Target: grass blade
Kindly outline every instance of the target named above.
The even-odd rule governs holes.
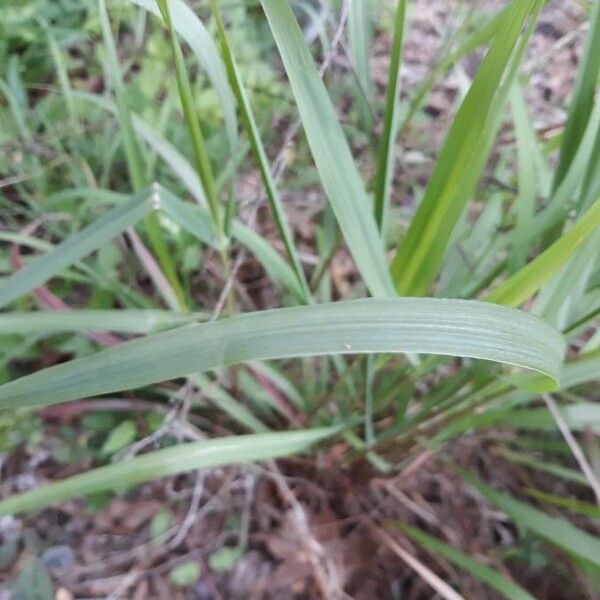
[[[591,152],[590,158],[587,167],[587,171],[584,178],[577,208],[578,211],[587,210],[594,200],[600,196],[600,173],[597,168],[597,164],[600,157],[600,128],[598,128],[596,134],[595,142]],[[589,120],[592,122],[593,116],[593,110]],[[585,133],[581,139],[585,141]]]
[[[560,185],[552,194],[545,208],[537,214],[533,225],[535,229],[534,236],[547,236],[551,230],[561,231],[564,224],[571,210],[587,210],[598,196],[590,197],[586,194],[580,198],[585,199],[586,205],[577,206],[576,197],[582,187],[582,181],[586,183],[587,171],[595,165],[593,158],[599,149],[597,142],[600,135],[600,104],[596,104],[591,113],[589,122],[569,171],[565,175]],[[591,194],[591,189],[587,189]]]
[[[154,309],[128,309],[110,310],[83,310],[16,312],[0,314],[0,335],[45,335],[62,332],[85,332],[102,330],[136,334],[149,334],[191,323],[201,319],[201,315],[188,314]]]
[[[524,490],[528,495],[538,500],[566,510],[572,513],[582,514],[593,519],[600,519],[600,507],[595,505],[579,501],[573,498],[561,496],[540,491],[534,488]]]
[[[170,11],[170,4],[173,0],[157,0],[158,6],[168,30],[175,64],[176,75],[180,98],[188,131],[192,141],[196,167],[202,184],[221,249],[225,247],[225,232],[222,212],[219,203],[218,193],[208,152],[196,110],[191,84],[188,76],[182,51],[178,41]]]
[[[566,363],[561,376],[561,386],[563,390],[595,380],[600,372],[600,350],[586,354],[580,355],[577,359]]]
[[[511,94],[511,105],[514,123],[517,150],[518,172],[518,194],[515,200],[516,223],[511,242],[511,249],[509,259],[509,272],[514,273],[524,266],[527,260],[530,242],[531,222],[534,214],[536,197],[538,193],[535,170],[536,142],[536,136],[521,87],[517,83],[513,87]]]
[[[274,219],[299,285],[304,294],[304,302],[311,303],[311,295],[307,281],[295,247],[292,233],[287,222],[282,202],[272,175],[264,147],[249,99],[242,81],[236,61],[228,41],[227,36],[219,11],[216,0],[211,0],[211,9],[216,22],[218,35],[231,86],[237,99],[242,121],[250,142],[251,147],[260,170],[263,182]]]
[[[186,158],[180,153],[178,149],[158,133],[149,123],[132,112],[132,120],[134,128],[139,137],[159,155],[170,168],[184,186],[201,206],[209,206],[198,174]],[[117,114],[117,108],[111,100],[95,94],[76,91],[73,96],[79,100],[90,103],[115,115]]]
[[[226,70],[215,43],[203,23],[182,0],[170,0],[170,12],[174,28],[189,46],[199,63],[205,71],[219,98],[224,117],[226,130],[232,152],[237,146],[238,128],[237,124],[235,100],[228,82]],[[130,1],[160,18],[161,16],[156,0],[130,0]]]
[[[107,52],[108,64],[117,105],[117,111],[129,174],[134,192],[139,192],[149,184],[145,178],[144,162],[137,138],[134,132],[131,115],[128,105],[127,96],[123,84],[115,42],[111,30],[106,7],[106,0],[98,0],[104,44]],[[185,296],[172,259],[155,214],[150,213],[144,223],[144,229],[157,256],[161,267],[167,279],[171,285],[179,303],[184,309],[186,305]]]
[[[485,497],[509,516],[522,528],[533,532],[550,543],[573,555],[600,567],[600,539],[586,532],[575,527],[566,521],[549,515],[513,498],[506,494],[497,491],[470,475],[463,474],[466,479]]]
[[[229,394],[223,387],[215,385],[205,374],[195,374],[191,378],[194,383],[202,393],[203,397],[208,399],[213,404],[228,415],[235,421],[252,433],[263,433],[269,430],[251,411],[247,406]]]
[[[393,175],[394,159],[394,148],[397,129],[400,83],[400,67],[406,16],[406,0],[398,0],[394,25],[394,32],[389,71],[384,124],[380,147],[375,184],[375,218],[380,231],[385,231],[386,211],[389,203],[390,187]]]
[[[569,115],[563,135],[559,163],[555,171],[554,190],[558,188],[570,168],[575,157],[587,127],[592,111],[600,67],[600,4],[596,3],[592,9],[592,15],[590,19],[590,28],[582,61],[569,111]]]
[[[290,266],[270,244],[260,235],[237,220],[233,220],[231,226],[231,235],[254,254],[276,285],[289,290],[298,302],[304,303],[306,299],[305,291],[300,285],[296,275]],[[203,207],[184,202],[173,195],[167,190],[161,187],[161,206],[165,213],[174,221],[190,233],[205,243],[217,248],[217,243],[214,237],[209,212]]]
[[[72,89],[65,59],[52,30],[46,22],[42,21],[42,26],[44,29],[47,37],[49,50],[53,60],[56,69],[58,82],[60,86],[64,99],[67,113],[72,131],[75,135],[80,135],[82,131],[81,124],[78,117],[72,93]]]
[[[371,110],[370,103],[373,95],[374,83],[372,79],[369,61],[372,32],[370,20],[370,8],[368,0],[349,0],[350,4],[348,16],[348,43],[351,62],[355,73],[358,87],[356,97],[359,112],[363,127],[372,130],[373,122],[373,114]]]
[[[318,72],[287,0],[260,0],[270,25],[292,87],[308,142],[325,190],[349,249],[364,280],[373,296],[393,296],[393,288],[368,196],[327,92]]]
[[[135,195],[127,202],[112,209],[94,223],[55,247],[53,250],[33,260],[24,268],[4,279],[0,285],[0,307],[5,305],[43,284],[49,279],[109,241],[150,214],[153,209],[154,195],[152,191],[146,190]]]
[[[397,291],[402,295],[423,295],[427,293],[437,274],[453,231],[475,189],[476,184],[484,167],[502,116],[502,109],[522,56],[525,43],[533,28],[532,24],[543,3],[538,0],[515,0],[505,15],[489,50],[473,83],[453,122],[420,205],[406,234],[400,244],[392,265],[392,274]],[[522,28],[528,17],[533,17],[526,34],[521,35]]]
[[[468,416],[455,422],[439,434],[438,441],[446,441],[466,431],[494,426],[520,430],[531,430],[555,432],[557,428],[555,421],[546,409],[498,409]],[[600,433],[600,408],[598,404],[582,402],[561,407],[561,414],[571,430],[581,432],[587,429],[595,433]],[[597,380],[598,366],[596,362],[596,370],[591,376],[585,377],[586,382]],[[532,400],[536,398],[537,394],[526,395],[524,400]],[[561,389],[566,389],[573,386],[565,384]]]
[[[368,1],[362,0],[350,0],[350,7],[348,17],[348,29],[349,49],[353,65],[356,71],[357,78],[365,96],[368,97],[373,87],[369,62],[370,48],[370,19]]]
[[[137,116],[133,115],[134,128],[140,137],[159,154],[196,200],[200,206],[195,206],[180,200],[161,186],[161,205],[164,211],[181,226],[205,243],[218,249],[218,245],[213,233],[212,221],[209,212],[204,208],[207,204],[202,185],[197,173],[184,156],[171,144],[163,138],[148,124]],[[299,282],[296,274],[273,247],[261,236],[239,221],[234,219],[231,225],[231,235],[250,250],[256,257],[276,284],[292,293],[296,301],[306,303],[306,294]],[[113,103],[97,95],[80,92],[75,92],[75,97],[90,102],[103,109],[116,114],[116,108]]]
[[[405,298],[401,299],[372,299],[261,311],[203,324],[197,324],[121,344],[93,356],[71,361],[21,378],[0,387],[0,408],[44,405],[137,387],[245,361],[319,355],[388,352],[439,354],[483,359],[531,369],[558,380],[564,352],[564,342],[558,333],[542,321],[524,312],[477,301]]]
[[[435,538],[424,533],[418,529],[404,524],[397,523],[401,530],[414,540],[420,543],[430,551],[441,556],[469,573],[478,580],[486,584],[509,600],[536,600],[530,594],[521,587],[508,579],[499,572],[473,559]]]
[[[127,101],[127,96],[123,84],[121,71],[118,60],[116,45],[112,33],[106,7],[106,0],[98,0],[99,9],[104,45],[106,49],[108,67],[115,96],[120,127],[121,127],[122,137],[126,160],[134,191],[138,192],[148,184],[144,179],[143,158],[135,136]]]
[[[470,34],[462,28],[459,29],[457,38],[460,43],[459,47],[448,53],[443,53],[440,57],[440,61],[415,91],[407,106],[403,107],[398,130],[403,131],[412,120],[436,82],[439,81],[444,72],[480,46],[487,44],[493,39],[504,19],[510,4],[497,11],[482,25],[478,27]]]
[[[600,225],[600,200],[597,200],[592,206],[572,227],[548,248],[525,267],[507,280],[486,297],[487,301],[512,306],[518,306],[528,299],[565,264],[574,253],[597,229]]]
[[[300,452],[339,431],[339,427],[330,427],[283,433],[271,433],[237,436],[178,445],[174,447],[156,451],[122,462],[98,468],[31,491],[15,495],[0,502],[0,515],[8,515],[41,509],[56,503],[73,498],[98,492],[123,488],[147,481],[196,469],[209,468],[231,464],[242,464],[273,459],[283,456]]]
[[[578,471],[552,463],[547,460],[537,460],[525,453],[515,451],[504,448],[498,448],[497,452],[501,456],[514,463],[526,466],[532,469],[538,470],[542,472],[551,474],[554,477],[585,486],[589,486],[588,482],[584,476]]]

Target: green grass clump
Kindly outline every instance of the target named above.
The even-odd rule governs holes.
[[[435,450],[463,433],[507,426],[518,439],[527,430],[537,431],[540,444],[549,436],[569,455],[573,442],[556,436],[556,421],[536,403],[546,391],[569,401],[561,417],[572,431],[591,430],[590,455],[599,454],[600,410],[589,386],[598,380],[600,338],[593,334],[600,311],[600,106],[594,98],[600,66],[600,7],[592,6],[587,43],[563,135],[546,141],[537,135],[524,93],[528,83],[521,67],[545,0],[513,0],[491,17],[470,7],[429,78],[411,94],[401,93],[402,51],[414,6],[404,0],[382,8],[393,15],[388,86],[384,100],[378,98],[369,70],[371,37],[382,15],[352,1],[348,30],[354,81],[343,88],[354,104],[345,123],[338,118],[336,80],[320,73],[305,32],[313,23],[300,21],[288,0],[260,0],[260,9],[209,1],[197,14],[182,0],[81,3],[75,16],[61,26],[48,4],[37,20],[19,7],[0,8],[0,16],[18,25],[0,34],[0,52],[7,58],[0,72],[0,121],[10,124],[0,135],[7,166],[1,174],[0,207],[5,224],[0,237],[13,251],[1,253],[0,333],[5,341],[1,357],[0,407],[6,414],[131,389],[162,404],[173,394],[164,381],[181,378],[204,396],[231,436],[162,448],[0,500],[0,515],[14,514],[188,470],[272,459],[335,443],[347,444],[349,460],[369,460],[374,469],[397,473],[425,449]],[[439,77],[472,51],[482,49],[486,54],[455,115],[414,210],[393,203],[397,145]],[[599,539],[564,520],[549,516],[549,508],[576,506],[540,489],[519,500],[466,476],[476,489],[518,524],[568,556],[582,574],[598,568]],[[407,536],[509,598],[532,596],[501,573],[421,531],[400,526]],[[285,198],[294,189],[317,191],[326,201],[314,211],[314,240],[301,240]],[[564,474],[555,452],[533,448],[503,455],[547,476]],[[72,361],[15,376],[14,359],[38,360],[42,346],[73,355]],[[299,125],[304,136],[294,152],[285,146],[274,161],[278,136],[271,131],[274,114]],[[265,273],[268,302],[257,302],[239,277],[243,263],[251,260]],[[49,50],[46,72],[57,80],[33,102],[40,46]],[[335,258],[343,248],[353,259],[353,285],[337,286]],[[111,421],[103,447],[111,431],[127,431],[126,441],[94,457],[105,461],[139,436],[134,421],[121,428]],[[272,237],[264,237],[254,225],[263,192],[274,224]],[[324,63],[345,29],[319,28]],[[82,38],[99,52],[82,66],[73,48]],[[255,198],[240,200],[244,179],[254,173]],[[502,192],[480,185],[484,171],[503,184]],[[499,130],[514,130],[514,143],[494,146]],[[283,406],[264,391],[265,378],[286,399]],[[41,138],[50,160],[31,152]],[[101,80],[102,94],[83,84]],[[373,167],[370,181],[362,174],[365,163]],[[42,226],[46,239],[24,223]],[[22,150],[10,155],[9,142]]]

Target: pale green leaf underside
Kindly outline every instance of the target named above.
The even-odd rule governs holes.
[[[373,296],[394,296],[393,287],[372,210],[372,203],[365,190],[365,186],[354,162],[347,142],[326,89],[318,73],[311,55],[287,0],[260,0],[275,39],[291,85],[309,145],[324,188],[349,249],[363,278]]]
[[[118,345],[97,354],[43,370],[0,386],[0,408],[47,405],[137,387],[245,361],[335,354],[384,353],[416,353],[448,355],[483,359],[531,369],[558,380],[564,352],[564,342],[559,333],[537,318],[518,310],[477,301],[432,299],[397,298],[393,299],[372,299],[261,311],[203,324],[195,324]]]
[[[103,330],[134,334],[149,334],[202,320],[202,316],[198,315],[154,309],[117,309],[115,310],[78,310],[13,312],[0,314],[0,335],[43,335],[64,332],[82,332]]]
[[[15,495],[0,502],[0,516],[41,509],[52,504],[76,497],[108,490],[113,490],[118,487],[125,488],[146,481],[195,469],[216,467],[231,464],[239,464],[272,459],[302,451],[321,440],[339,431],[338,427],[331,427],[281,433],[269,433],[228,437],[220,439],[183,444],[173,447],[152,452],[132,459],[102,467],[22,494]]]

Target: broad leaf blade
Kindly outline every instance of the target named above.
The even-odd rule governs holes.
[[[542,321],[524,312],[477,301],[404,298],[400,299],[374,299],[279,309],[250,313],[208,323],[191,325],[118,345],[95,355],[39,371],[0,387],[0,408],[45,405],[142,386],[244,361],[331,354],[386,353],[424,353],[476,358],[524,367],[558,380],[564,351],[564,342],[558,333]]]

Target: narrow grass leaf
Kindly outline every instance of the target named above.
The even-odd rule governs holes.
[[[201,181],[195,169],[176,147],[167,140],[147,122],[132,112],[132,119],[134,128],[139,137],[143,139],[164,161],[178,178],[182,184],[191,194],[199,205],[204,206],[208,205]],[[91,93],[75,91],[74,95],[75,99],[90,103],[116,115],[117,107],[110,99]]]
[[[0,408],[45,405],[137,387],[245,361],[332,354],[386,353],[413,353],[436,354],[484,359],[534,370],[557,380],[559,375],[564,351],[563,338],[544,322],[524,312],[477,301],[405,298],[401,299],[372,299],[260,311],[202,324],[195,324],[121,344],[89,357],[75,360],[23,377],[0,387]]]
[[[524,490],[526,494],[536,499],[550,504],[557,507],[565,509],[573,513],[582,514],[593,519],[600,520],[600,507],[569,497],[560,496],[555,494],[546,493],[534,488]]]
[[[400,243],[392,265],[392,276],[399,295],[423,295],[427,293],[437,274],[454,229],[474,191],[491,149],[494,138],[502,118],[502,109],[522,56],[525,43],[533,28],[531,22],[526,34],[520,35],[527,17],[536,18],[542,3],[538,0],[515,0],[505,15],[490,48],[472,85],[454,120],[438,159],[424,196],[405,236]]]
[[[488,19],[471,33],[467,34],[462,30],[457,31],[459,45],[455,50],[440,56],[440,62],[436,65],[425,79],[416,89],[407,106],[403,108],[398,129],[402,131],[412,120],[436,82],[439,81],[444,72],[480,46],[487,44],[493,39],[505,17],[506,12],[510,9],[509,5],[497,11]]]
[[[247,406],[232,396],[222,387],[213,382],[204,374],[198,373],[191,376],[191,378],[202,394],[202,396],[232,418],[236,422],[241,425],[249,431],[255,433],[263,433],[269,430],[250,410]]]
[[[575,527],[565,520],[551,516],[492,488],[469,474],[464,474],[465,478],[485,497],[515,521],[522,529],[530,531],[570,554],[574,555],[600,567],[600,538]]]
[[[513,306],[518,306],[535,294],[569,259],[575,252],[600,226],[600,200],[597,200],[587,212],[565,233],[548,248],[525,267],[508,279],[485,298],[490,302]]]
[[[172,22],[175,30],[188,44],[199,63],[205,71],[219,98],[224,117],[227,135],[232,151],[237,146],[238,140],[236,111],[235,100],[228,82],[225,65],[219,54],[218,49],[210,34],[202,22],[192,10],[181,0],[169,0]],[[156,0],[129,0],[158,17],[161,16]]]
[[[536,460],[526,453],[518,452],[504,448],[498,448],[497,452],[506,459],[517,464],[520,464],[539,471],[550,474],[557,478],[589,487],[589,483],[582,473],[573,469],[552,463],[547,460]]]
[[[561,231],[568,216],[574,210],[579,214],[580,210],[588,210],[598,196],[590,197],[585,192],[580,197],[581,201],[585,199],[585,205],[577,201],[578,191],[583,190],[582,183],[586,184],[586,178],[590,168],[595,164],[593,158],[598,151],[598,139],[600,135],[600,102],[594,106],[586,130],[580,143],[575,157],[572,161],[569,169],[558,187],[552,194],[545,208],[537,215],[533,225],[535,229],[534,235],[548,237],[552,230]],[[586,188],[591,194],[591,188]]]
[[[393,296],[393,288],[371,207],[371,203],[352,156],[327,91],[318,73],[309,50],[305,43],[300,29],[287,0],[260,0],[270,25],[292,87],[308,142],[325,190],[349,249],[364,280],[373,296]]]
[[[204,320],[206,316],[174,312],[155,309],[128,309],[110,310],[101,310],[40,311],[0,313],[0,335],[45,335],[62,332],[84,332],[104,330],[118,332],[136,334],[149,334],[191,323],[200,320]]]
[[[95,493],[128,487],[144,482],[197,469],[210,468],[232,464],[244,464],[272,459],[300,452],[339,431],[339,427],[331,427],[281,433],[269,433],[238,436],[181,444],[174,447],[156,451],[121,462],[98,468],[0,501],[0,516],[9,515],[38,510],[65,500]]]
[[[370,104],[372,98],[374,85],[371,74],[370,61],[370,51],[372,32],[370,17],[370,8],[368,0],[349,0],[348,23],[348,43],[351,62],[356,76],[357,88],[356,98],[359,112],[363,127],[372,127],[373,117]]]
[[[587,171],[584,178],[580,195],[577,204],[577,208],[578,212],[587,210],[596,198],[600,197],[600,170],[596,167],[600,158],[600,127],[597,128],[595,141],[591,152],[587,167]],[[590,117],[590,121],[592,121],[593,113]],[[583,138],[585,141],[585,133]]]
[[[241,115],[241,119],[250,143],[256,161],[259,167],[272,213],[291,265],[298,280],[299,285],[303,291],[307,303],[311,302],[311,295],[306,278],[295,247],[292,233],[288,224],[282,202],[273,178],[266,153],[248,96],[242,81],[236,61],[228,41],[227,35],[219,11],[216,0],[211,0],[211,8],[216,22],[218,35],[224,60],[226,65],[230,83],[237,100]]]
[[[600,230],[596,229],[573,254],[570,258],[543,288],[537,298],[532,310],[533,313],[543,317],[547,321],[562,331],[566,329],[573,320],[575,309],[583,305],[583,298],[586,293],[589,281],[593,274],[596,260],[599,256],[600,238]]]
[[[566,363],[561,376],[561,389],[567,389],[595,380],[600,372],[600,350],[585,354],[579,355],[577,359]]]
[[[554,188],[557,189],[571,166],[585,133],[594,105],[594,97],[600,69],[600,4],[594,3],[590,20],[590,27],[583,56],[570,106],[568,119],[563,135],[559,161],[555,174]]]
[[[518,194],[515,200],[516,223],[511,240],[511,248],[508,261],[510,274],[516,272],[526,264],[531,241],[531,221],[533,217],[538,190],[535,169],[535,158],[537,150],[537,142],[531,119],[528,113],[523,91],[519,84],[515,83],[511,92],[511,105],[514,123],[517,150],[518,172]]]
[[[195,206],[185,203],[162,186],[160,194],[162,210],[181,226],[208,245],[218,249],[210,214],[206,208],[207,203],[200,179],[194,169],[182,154],[143,120],[134,115],[133,122],[137,132],[164,160],[196,200],[199,206]],[[231,225],[231,235],[254,254],[271,278],[278,286],[291,292],[296,301],[302,303],[306,302],[306,292],[300,284],[297,275],[273,247],[261,236],[235,218]],[[117,109],[112,103],[94,94],[76,93],[76,97],[91,102],[100,107],[114,113]]]
[[[44,21],[42,24],[45,30],[48,41],[49,50],[56,68],[58,82],[64,97],[65,104],[71,127],[73,133],[80,134],[82,129],[76,109],[67,67],[63,53],[51,28]]]
[[[175,64],[176,77],[183,111],[188,132],[191,138],[195,161],[195,165],[201,181],[219,243],[222,249],[225,243],[225,232],[222,213],[219,201],[217,189],[210,159],[196,109],[193,92],[186,68],[182,50],[178,41],[170,11],[170,5],[173,0],[157,0],[158,7],[169,32],[170,41]]]
[[[534,600],[534,597],[521,587],[513,582],[497,571],[468,556],[435,538],[415,528],[398,522],[397,526],[412,539],[418,542],[433,553],[443,557],[493,589],[508,600]]]
[[[231,226],[231,235],[254,254],[276,285],[290,291],[296,300],[302,303],[306,301],[305,290],[300,284],[297,276],[290,266],[270,244],[261,235],[237,220],[233,220]],[[202,207],[183,202],[164,188],[161,188],[161,202],[162,210],[175,222],[187,231],[210,246],[218,248],[211,225],[210,215],[207,209]]]
[[[478,430],[489,427],[506,427],[513,430],[555,432],[557,428],[555,421],[546,409],[499,409],[497,410],[489,410],[483,413],[469,415],[452,423],[436,437],[438,442],[447,441],[469,430]],[[578,404],[561,407],[561,414],[571,430],[581,432],[587,429],[600,435],[600,409],[597,404],[589,403],[578,403]],[[524,399],[534,400],[539,394],[532,394]],[[593,379],[597,380],[597,370]]]
[[[112,33],[106,7],[106,0],[98,0],[103,39],[107,54],[109,72],[115,95],[118,116],[127,165],[132,186],[134,192],[139,192],[148,185],[145,175],[143,155],[133,128],[132,117],[129,107],[128,98],[123,83],[116,46]],[[185,296],[172,259],[155,214],[150,213],[144,223],[144,228],[163,271],[182,307],[186,305]],[[168,304],[170,299],[165,298]]]
[[[365,96],[369,96],[373,86],[369,62],[370,54],[370,25],[369,2],[364,0],[350,0],[350,6],[348,16],[348,37],[350,54],[357,78]]]
[[[118,60],[116,45],[112,33],[108,17],[105,0],[98,0],[104,45],[106,50],[108,67],[112,85],[114,90],[121,133],[127,163],[134,190],[138,192],[147,185],[144,178],[143,158],[134,133],[127,101],[127,96],[123,84],[121,71]]]
[[[394,34],[391,52],[386,97],[386,104],[383,131],[380,144],[376,178],[375,183],[375,218],[380,231],[385,231],[386,213],[389,202],[391,181],[393,176],[394,158],[394,149],[397,129],[400,81],[400,68],[406,16],[406,0],[398,0],[394,24]]]
[[[55,247],[45,254],[33,260],[24,268],[3,280],[0,284],[0,307],[5,305],[43,284],[52,277],[89,254],[146,217],[153,209],[153,194],[149,189],[135,195],[127,202],[112,209],[92,224]]]

